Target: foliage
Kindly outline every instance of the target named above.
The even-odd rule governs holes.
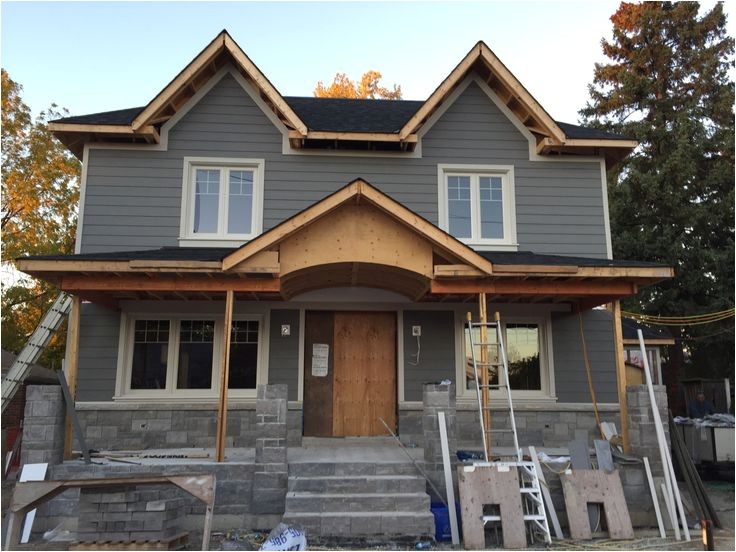
[[[593,84],[589,86],[590,100],[580,114],[584,123],[636,138],[640,144],[636,151],[609,173],[609,195],[614,257],[665,263],[675,268],[675,279],[643,289],[627,309],[666,316],[702,314],[724,310],[734,305],[734,84],[728,74],[733,65],[734,40],[726,34],[726,19],[721,2],[700,16],[698,2],[645,2],[638,4],[622,2],[613,17],[613,40],[602,40],[603,52],[611,62],[596,65]],[[734,357],[733,317],[725,322],[681,328],[680,334],[699,376],[726,376],[733,371]]]
[[[319,81],[314,91],[314,97],[340,98],[363,99],[383,99],[398,100],[402,99],[401,86],[393,85],[393,90],[380,86],[380,81],[382,77],[381,73],[373,70],[368,70],[361,78],[360,82],[355,81],[351,81],[347,75],[343,73],[337,73],[329,86],[325,86],[322,81]]]
[[[48,129],[47,122],[63,115],[54,104],[33,121],[29,107],[21,99],[22,86],[11,79],[6,71],[2,69],[2,221],[2,255],[3,271],[14,276],[10,264],[14,258],[29,255],[73,253],[79,193],[80,163],[56,140]],[[57,293],[53,287],[43,282],[32,282],[16,279],[11,283],[4,278],[2,288],[2,347],[16,352],[21,349]],[[63,350],[63,339],[58,335],[53,346],[43,355],[47,362],[58,361]]]

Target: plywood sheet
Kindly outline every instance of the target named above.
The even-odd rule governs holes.
[[[565,500],[571,539],[590,539],[592,535],[589,520],[586,514],[586,506],[590,503],[602,503],[609,534],[611,539],[630,539],[634,538],[633,530],[620,479],[618,472],[606,473],[600,470],[582,470],[573,470],[569,473],[560,474]]]
[[[380,417],[392,428],[396,428],[396,313],[368,312],[335,312],[334,317],[334,372],[333,395],[333,436],[369,436],[385,434],[385,429],[380,421]]]
[[[316,311],[307,311],[305,315],[304,366],[304,398],[303,402],[304,436],[329,437],[333,435],[333,383],[334,369],[333,365],[334,357],[333,334],[334,317],[332,312]],[[320,345],[326,345],[328,349],[327,360],[327,376],[314,376],[312,369],[312,358],[315,344]]]
[[[476,550],[486,549],[483,518],[483,505],[494,504],[499,506],[503,535],[504,549],[523,549],[527,547],[520,490],[517,470],[514,466],[505,471],[501,471],[495,466],[480,466],[472,468],[461,465],[458,469],[458,482],[462,513],[462,523],[465,549]]]

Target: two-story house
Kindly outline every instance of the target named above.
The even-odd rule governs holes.
[[[406,442],[421,443],[422,384],[450,379],[456,386],[458,443],[472,448],[480,445],[475,385],[464,324],[469,310],[477,321],[479,294],[485,293],[488,313],[499,311],[507,348],[521,444],[557,446],[597,432],[582,352],[586,343],[599,411],[616,421],[623,382],[623,351],[616,337],[618,299],[672,275],[670,267],[612,258],[605,172],[637,146],[628,138],[554,120],[482,41],[475,45],[425,102],[283,97],[224,30],[146,106],[61,119],[51,125],[56,137],[84,162],[75,255],[19,259],[20,270],[54,283],[80,300],[76,400],[90,446],[101,448],[214,446],[219,402],[228,396],[227,446],[252,448],[257,385],[267,383],[288,385],[290,445],[299,446],[303,437],[386,436],[381,418]],[[615,316],[595,307],[611,303]]]

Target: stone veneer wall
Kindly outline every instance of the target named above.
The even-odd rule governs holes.
[[[217,410],[208,408],[203,409],[193,405],[188,409],[166,408],[141,408],[131,405],[129,410],[118,407],[107,409],[101,406],[98,410],[80,409],[78,413],[89,447],[101,450],[133,450],[149,448],[214,447],[215,441]],[[228,408],[226,448],[255,448],[257,435],[257,417],[255,405],[246,407],[238,406]],[[302,435],[302,409],[289,409],[287,413],[287,436],[288,446],[300,446]]]
[[[65,425],[65,406],[60,385],[29,385],[26,389],[26,400],[21,448],[21,465],[32,463],[43,463],[56,464],[62,462]]]

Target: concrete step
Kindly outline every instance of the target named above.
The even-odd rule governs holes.
[[[428,538],[434,536],[434,518],[430,511],[403,512],[389,511],[359,512],[307,513],[291,512],[287,510],[282,520],[286,523],[299,523],[306,531],[308,539],[310,534],[322,537],[350,537],[379,536],[409,538]]]
[[[340,476],[347,475],[351,476],[358,475],[364,476],[381,475],[418,475],[417,470],[412,463],[394,462],[377,463],[375,462],[344,462],[340,463],[330,462],[289,462],[289,476]]]
[[[371,493],[394,492],[409,493],[426,491],[426,481],[422,476],[408,475],[358,475],[352,476],[342,475],[336,476],[289,476],[288,491],[308,492],[345,493],[364,492]]]
[[[286,513],[326,513],[391,511],[400,512],[430,511],[430,498],[425,492],[403,493],[331,493],[309,492],[288,492],[286,496]]]

